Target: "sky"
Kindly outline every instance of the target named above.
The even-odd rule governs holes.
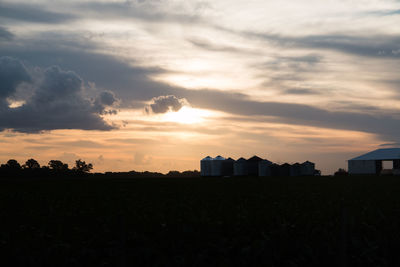
[[[256,155],[277,163],[313,161],[323,174],[331,174],[339,168],[347,168],[346,160],[375,149],[400,146],[400,1],[396,0],[298,0],[294,1],[230,0],[133,0],[129,1],[43,0],[14,0],[0,2],[0,164],[12,158],[22,163],[33,157],[45,166],[50,159],[58,159],[72,165],[77,158],[93,163],[95,172],[114,171],[179,171],[199,169],[199,161],[207,155],[237,158]]]

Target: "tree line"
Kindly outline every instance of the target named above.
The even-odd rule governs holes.
[[[69,169],[69,165],[59,160],[50,160],[47,165],[41,166],[37,160],[31,158],[21,165],[17,160],[13,159],[8,160],[7,163],[0,165],[0,174],[5,175],[23,175],[21,176],[30,175],[55,175],[53,174],[66,175],[70,174],[77,175],[84,175],[89,173],[93,168],[93,163],[87,163],[83,160],[79,159],[75,161],[75,166]]]
[[[0,178],[17,177],[35,177],[39,178],[44,177],[63,176],[68,177],[85,176],[98,177],[121,178],[138,177],[142,178],[159,177],[200,177],[200,172],[196,170],[192,171],[185,171],[181,172],[177,171],[170,171],[165,174],[157,172],[151,172],[147,171],[141,172],[134,171],[122,172],[90,173],[93,168],[93,163],[87,163],[81,159],[75,160],[75,166],[69,169],[69,165],[59,160],[50,160],[47,165],[41,166],[37,160],[32,158],[27,160],[24,164],[20,164],[17,160],[13,159],[8,160],[7,163],[0,165]]]

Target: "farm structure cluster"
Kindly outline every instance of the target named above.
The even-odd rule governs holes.
[[[247,159],[241,157],[237,160],[230,158],[225,158],[221,156],[218,156],[214,158],[207,156],[200,161],[201,172],[201,176],[212,176],[216,177],[233,176],[260,176],[264,177],[269,176],[311,176],[316,175],[315,164],[309,161],[302,163],[289,164],[287,163],[280,165],[259,157],[258,156],[254,156],[246,160]]]

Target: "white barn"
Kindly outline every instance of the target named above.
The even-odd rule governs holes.
[[[388,148],[386,149],[380,149],[373,151],[352,159],[348,160],[348,170],[349,174],[380,174],[383,168],[383,161],[393,161],[393,169],[400,169],[400,148]]]

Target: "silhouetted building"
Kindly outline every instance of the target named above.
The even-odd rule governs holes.
[[[258,173],[259,168],[258,167],[259,162],[264,160],[257,156],[253,156],[247,160],[247,167],[248,175],[251,176],[256,176],[260,175]]]
[[[273,163],[270,161],[264,159],[258,162],[258,172],[259,176],[263,177],[270,176],[271,176],[271,169],[270,167]]]
[[[229,158],[225,160],[222,165],[222,176],[233,176],[234,169],[234,165],[235,161],[231,158]]]
[[[352,159],[348,161],[348,170],[349,174],[380,174],[383,168],[383,161],[393,161],[393,173],[396,173],[399,168],[400,170],[400,148],[388,148],[386,149],[380,149],[373,151]]]
[[[207,156],[201,160],[200,164],[201,166],[201,176],[213,176],[217,177],[226,176],[260,176],[264,177],[269,176],[312,176],[316,175],[315,164],[309,161],[307,161],[301,164],[297,163],[291,165],[287,163],[280,165],[273,163],[269,160],[263,159],[257,156],[253,156],[247,160],[242,157],[235,161],[231,158],[226,159],[220,155],[214,158]],[[395,166],[400,166],[400,159],[394,162]]]
[[[247,176],[248,174],[247,166],[247,162],[244,158],[240,157],[235,163],[234,161],[234,176]]]
[[[315,164],[309,161],[307,161],[301,164],[301,175],[304,176],[314,176],[315,172]]]
[[[279,170],[279,176],[290,176],[290,173],[291,165],[287,163],[285,163],[279,166],[280,167]]]
[[[275,176],[280,176],[280,165],[274,163],[272,164],[271,164],[269,168],[270,168],[271,176],[277,177]]]
[[[223,164],[225,160],[225,158],[221,156],[218,156],[212,160],[211,163],[211,176],[222,176],[223,174],[222,169],[223,171]]]
[[[301,168],[302,170],[302,165],[298,163],[294,163],[296,164],[291,165],[290,170],[290,176],[300,176],[302,175]]]
[[[211,173],[212,165],[212,158],[209,156],[208,156],[204,158],[200,161],[201,172],[201,176],[211,176],[212,172]]]

